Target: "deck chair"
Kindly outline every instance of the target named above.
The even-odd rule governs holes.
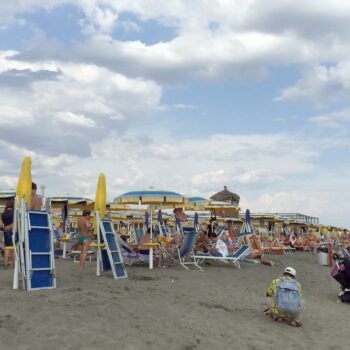
[[[162,236],[169,236],[170,234],[170,233],[167,227],[166,227],[164,222],[162,221],[163,222],[158,222],[159,235],[160,234]]]
[[[243,260],[250,252],[251,251],[251,247],[247,244],[243,244],[241,247],[231,254],[225,257],[212,256],[206,253],[198,253],[193,255],[193,259],[198,262],[197,263],[197,264],[201,263],[205,260],[214,260],[223,262],[227,263],[232,262],[239,270],[240,268],[239,260]]]
[[[249,236],[253,235],[253,231],[248,231],[250,232],[241,232],[235,235],[235,237],[237,240],[236,244],[239,246],[246,244],[249,246],[250,246]]]
[[[74,250],[68,255],[72,257],[73,257],[73,262],[78,263],[80,262],[80,258],[81,250]],[[96,253],[94,250],[90,250],[90,248],[87,252],[86,259],[86,261],[91,262],[96,259]]]
[[[223,226],[220,226],[218,229],[217,234],[217,236],[220,240],[222,236],[225,231],[226,231]]]
[[[189,270],[188,265],[193,265],[199,269],[199,271],[203,269],[198,265],[196,260],[194,259],[193,258],[193,249],[196,241],[197,235],[198,234],[193,227],[191,230],[186,230],[186,237],[180,249],[177,245],[176,251],[177,249],[177,255],[181,266],[185,268],[187,270]]]
[[[147,254],[141,254],[137,252],[132,248],[130,247],[128,243],[121,239],[119,235],[117,235],[116,234],[119,245],[123,248],[122,253],[122,254],[125,264],[131,265],[136,262],[148,262],[149,260],[149,255]]]

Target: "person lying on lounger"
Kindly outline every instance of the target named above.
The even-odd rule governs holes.
[[[265,258],[261,243],[260,235],[259,233],[255,233],[249,238],[252,251],[247,257],[247,259],[254,259],[265,265],[272,266],[273,266],[274,263],[270,260],[266,258]]]

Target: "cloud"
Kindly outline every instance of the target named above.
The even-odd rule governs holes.
[[[36,81],[44,81],[55,80],[59,77],[60,73],[55,71],[45,70],[33,71],[29,69],[21,69],[23,70],[15,69],[10,69],[0,74],[0,86],[7,88],[26,88]]]
[[[5,104],[1,106],[0,117],[0,128],[4,128],[17,129],[19,125],[24,126],[26,126],[31,125],[34,120],[34,119],[31,113],[22,110],[13,106],[5,105]]]
[[[319,65],[306,72],[304,75],[295,85],[283,90],[280,96],[276,99],[277,101],[292,100],[298,100],[303,99],[308,100],[318,105],[325,105],[345,99],[350,95],[350,62],[346,61],[330,67]]]
[[[324,114],[319,115],[309,118],[310,121],[315,124],[322,127],[329,128],[340,128],[344,126],[345,125],[350,123],[350,108],[339,111],[336,111]]]
[[[118,17],[118,15],[115,11],[110,8],[103,7],[97,6],[97,3],[93,1],[82,1],[81,4],[86,16],[86,18],[80,22],[82,27],[83,33],[87,35],[92,35],[98,33],[103,34],[107,34],[111,32],[113,28]]]
[[[46,45],[44,50],[39,51],[37,46],[22,53],[16,58],[36,61],[52,59],[59,60],[67,60],[98,65],[130,77],[141,77],[155,81],[161,84],[177,84],[184,79],[192,78],[204,80],[214,80],[234,76],[250,81],[259,81],[268,77],[268,67],[276,65],[284,66],[292,64],[317,65],[321,63],[333,63],[350,57],[347,39],[350,33],[348,23],[350,19],[349,5],[342,1],[333,1],[330,8],[328,1],[309,1],[307,5],[302,1],[293,2],[272,0],[267,4],[263,1],[229,1],[219,0],[208,3],[182,1],[170,2],[165,5],[163,1],[156,0],[150,1],[145,5],[144,1],[84,0],[67,0],[59,4],[68,4],[79,7],[82,11],[81,26],[87,38],[82,43],[58,49]],[[125,26],[142,34],[143,24],[152,21],[166,28],[173,28],[176,35],[170,39],[160,40],[150,46],[141,40],[126,41],[113,36],[113,28]],[[7,11],[11,8],[14,14],[26,11],[34,11],[41,7],[51,11],[59,2],[48,5],[42,0],[36,0],[17,5],[6,5]],[[121,14],[132,14],[136,21],[120,19]]]
[[[94,127],[96,124],[94,120],[86,117],[86,116],[80,114],[76,114],[69,112],[57,112],[55,116],[59,120],[69,124],[77,125],[90,128]]]
[[[228,179],[225,175],[225,171],[223,169],[219,169],[217,170],[203,173],[195,175],[192,176],[192,180],[191,180],[194,185],[208,185],[208,184],[212,185],[216,185],[220,184],[226,180]]]
[[[17,184],[18,178],[14,176],[0,176],[0,183],[2,184],[2,188],[0,189],[15,189]]]
[[[112,134],[121,134],[130,122],[146,117],[158,106],[161,94],[161,87],[152,82],[142,79],[131,79],[121,74],[111,72],[104,68],[89,64],[51,61],[34,62],[18,61],[14,58],[17,53],[13,51],[1,51],[0,56],[0,76],[14,76],[23,78],[27,82],[18,89],[16,84],[7,83],[0,86],[0,103],[2,107],[0,111],[0,128],[4,140],[12,143],[14,139],[19,146],[54,155],[65,153],[84,155],[90,155],[89,143]]]
[[[30,41],[15,43],[24,49],[0,52],[0,156],[5,173],[0,179],[4,186],[12,185],[25,154],[33,158],[33,177],[46,186],[48,193],[93,196],[99,171],[105,171],[108,180],[109,198],[131,189],[152,185],[185,193],[193,193],[210,196],[225,185],[241,195],[242,202],[255,210],[301,210],[344,222],[345,214],[339,214],[338,207],[348,208],[345,192],[349,174],[338,165],[336,179],[331,183],[334,174],[327,172],[323,150],[348,146],[347,139],[315,138],[299,133],[242,134],[238,136],[221,126],[222,133],[203,135],[174,135],[153,125],[143,132],[137,131],[140,121],[163,109],[170,109],[173,113],[186,109],[198,112],[191,100],[173,102],[168,105],[160,104],[164,85],[182,86],[193,79],[208,82],[235,77],[256,83],[268,77],[270,67],[297,67],[305,72],[295,84],[281,91],[278,101],[307,100],[322,106],[345,100],[349,94],[349,38],[350,3],[334,0],[330,6],[328,0],[293,1],[279,0],[263,1],[226,0],[198,1],[124,0],[30,0],[26,1],[14,0],[0,2],[0,25],[5,35],[7,29],[29,29],[35,33]],[[83,40],[68,43],[63,34],[53,41],[50,35],[36,29],[36,11],[55,11],[55,6],[77,6]],[[310,119],[313,124],[336,127],[348,124],[347,109],[338,112],[320,113]],[[159,31],[158,41],[148,44],[147,39],[153,24]],[[121,29],[134,35],[118,36]],[[163,37],[161,29],[173,33]]]

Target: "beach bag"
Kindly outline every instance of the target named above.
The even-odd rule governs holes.
[[[277,284],[277,289],[275,299],[276,305],[279,310],[289,315],[294,315],[298,313],[300,308],[300,302],[298,285],[296,280],[292,279],[282,278],[278,285]]]

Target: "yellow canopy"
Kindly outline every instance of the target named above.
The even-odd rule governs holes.
[[[29,208],[30,208],[31,202],[32,184],[31,169],[31,158],[29,157],[25,157],[22,163],[22,166],[20,174],[18,181],[16,194],[19,200],[23,199],[24,197],[28,207]]]

